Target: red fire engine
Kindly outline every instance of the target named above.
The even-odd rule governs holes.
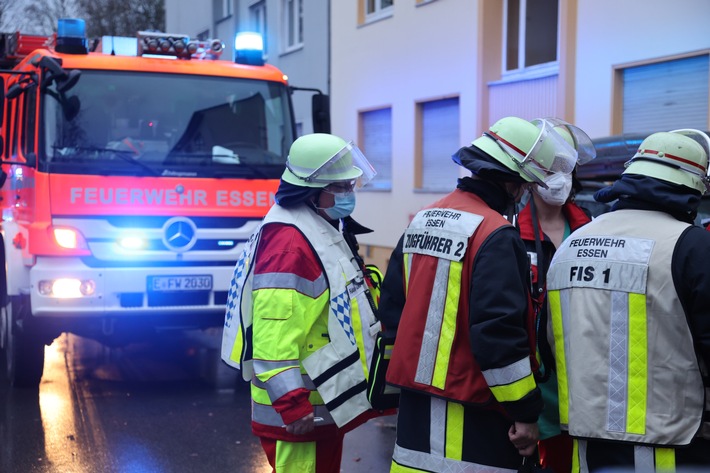
[[[204,328],[221,326],[233,268],[241,247],[271,205],[295,130],[288,80],[281,71],[265,63],[259,46],[237,49],[235,62],[220,60],[222,41],[194,41],[184,35],[140,33],[133,40],[133,56],[122,55],[118,48],[127,38],[113,38],[89,45],[83,30],[83,20],[60,20],[58,33],[49,38],[16,33],[0,34],[0,149],[2,160],[0,255],[5,271],[0,272],[0,344],[9,381],[14,386],[38,386],[44,365],[44,346],[65,331],[89,337],[110,346],[133,342],[161,327]],[[329,117],[324,109],[313,124],[316,131],[327,130]]]

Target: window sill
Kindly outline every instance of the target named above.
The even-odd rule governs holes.
[[[228,14],[228,15],[217,20],[216,21],[215,23],[218,24],[223,23],[231,19],[232,18],[232,14]]]
[[[375,13],[366,16],[364,22],[359,25],[360,27],[372,24],[392,17],[394,13],[393,7],[388,8],[388,9]]]
[[[280,56],[286,56],[290,54],[301,50],[304,48],[304,43],[299,43],[301,44],[291,46],[284,49],[280,54]]]
[[[504,72],[500,80],[489,82],[488,85],[493,85],[517,82],[559,75],[559,65],[557,61],[514,71]]]

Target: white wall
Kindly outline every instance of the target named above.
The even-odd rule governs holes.
[[[201,4],[197,5],[194,1],[184,0],[165,0],[166,22],[166,32],[172,33],[187,34],[193,37],[198,33],[209,29],[211,37],[215,37],[212,28],[212,14],[211,1],[208,8],[204,8]],[[222,41],[226,41],[223,37]]]
[[[275,34],[270,34],[274,39],[274,54],[269,56],[269,62],[280,68],[289,78],[289,84],[296,87],[317,88],[327,95],[329,92],[329,31],[328,26],[329,0],[304,0],[303,7],[303,48],[287,53],[283,53],[277,39],[281,31],[282,15],[277,9],[281,2],[272,0],[267,6],[270,28]],[[311,102],[312,92],[294,92],[292,97],[296,122],[303,125],[302,134],[312,133]],[[345,3],[337,0],[332,3]]]
[[[476,123],[480,86],[476,83],[478,19],[479,2],[500,0],[436,0],[417,7],[414,0],[396,1],[394,15],[371,24],[357,25],[357,0],[305,0],[304,49],[287,54],[280,54],[277,44],[281,20],[279,0],[267,0],[270,40],[269,62],[288,73],[292,85],[320,88],[331,93],[332,132],[344,138],[358,140],[358,111],[392,106],[393,136],[393,179],[391,192],[360,192],[354,217],[376,231],[359,239],[364,244],[393,247],[414,212],[437,199],[442,194],[414,193],[415,110],[416,102],[459,94],[461,114],[460,144],[465,145],[474,139],[477,131],[489,125]],[[612,73],[614,65],[685,53],[710,47],[710,0],[577,0],[578,6],[574,95],[575,103],[574,121],[593,137],[607,136],[611,133]],[[185,0],[165,0],[168,30],[194,34],[212,25],[211,8],[196,8]],[[309,123],[310,104],[307,94],[294,95],[297,119]],[[242,22],[246,21],[244,12],[250,1],[245,0],[235,9]],[[327,23],[328,3],[331,10],[330,32]],[[441,150],[450,155],[456,150]]]
[[[354,217],[376,231],[359,237],[360,243],[393,247],[409,221],[411,215],[444,194],[414,193],[414,143],[415,109],[417,102],[455,94],[460,96],[461,121],[460,128],[461,146],[474,140],[477,128],[475,110],[477,106],[476,70],[477,0],[440,0],[417,7],[414,1],[395,2],[393,16],[371,24],[357,26],[357,1],[331,1],[332,15],[332,94],[331,101],[333,133],[347,139],[357,140],[359,111],[386,106],[392,106],[392,126],[393,178],[391,192],[359,192]],[[450,156],[456,149],[441,150]],[[451,182],[452,190],[457,182]]]
[[[329,32],[328,28],[329,0],[303,0],[303,27],[304,39],[302,48],[285,53],[283,49],[281,40],[284,17],[281,0],[266,0],[267,18],[267,62],[282,70],[289,78],[289,83],[294,86],[320,89],[323,93],[329,94]],[[212,2],[207,2],[205,7],[199,8],[186,0],[166,0],[166,22],[168,31],[188,34],[194,37],[197,33],[209,29],[211,38],[220,38],[225,44],[225,50],[220,59],[233,61],[233,39],[237,31],[254,31],[249,15],[249,7],[255,0],[236,0],[231,16],[218,22],[213,21]],[[297,92],[292,95],[296,122],[303,123],[302,133],[312,133],[311,106],[311,92]]]
[[[593,138],[610,135],[611,130],[612,80],[613,65],[645,60],[710,48],[710,0],[704,0],[607,0],[579,0],[576,76],[575,122]]]

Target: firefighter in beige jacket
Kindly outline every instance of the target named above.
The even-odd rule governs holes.
[[[608,202],[618,199],[610,211],[570,235],[556,253],[548,273],[548,299],[558,377],[561,425],[575,439],[572,471],[591,472],[613,467],[632,467],[639,472],[674,471],[677,465],[710,466],[710,444],[704,426],[705,366],[710,359],[710,233],[693,224],[702,195],[706,192],[709,138],[698,130],[678,130],[653,134],[643,141],[619,181],[595,194],[597,201]]]

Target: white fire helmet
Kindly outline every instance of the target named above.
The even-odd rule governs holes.
[[[626,164],[624,174],[640,174],[694,189],[703,194],[708,191],[708,156],[710,152],[710,137],[702,131],[693,129],[680,129],[669,132],[658,132],[647,137],[640,145],[635,155]]]

